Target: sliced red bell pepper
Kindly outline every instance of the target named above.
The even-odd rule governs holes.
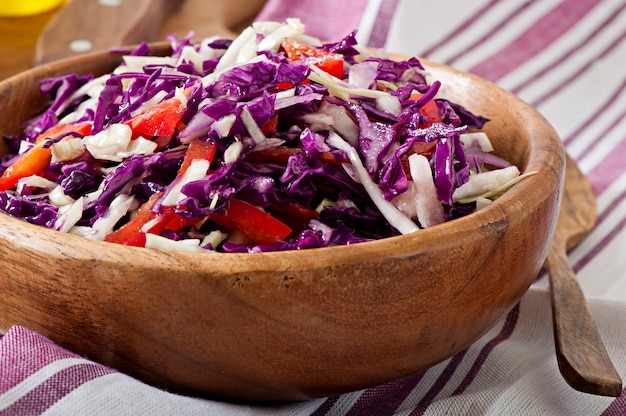
[[[250,152],[246,157],[246,161],[253,163],[265,163],[270,162],[286,164],[290,156],[300,153],[302,150],[298,148],[293,148],[282,146],[275,146],[277,147],[266,148],[266,149]]]
[[[338,78],[343,78],[344,66],[344,57],[340,54],[330,52],[326,50],[314,47],[303,42],[298,41],[294,39],[287,39],[280,43],[288,59],[292,61],[301,61],[308,65],[314,65],[326,72]]]
[[[278,116],[276,113],[272,118],[263,125],[261,130],[264,134],[273,133],[277,131],[278,129]]]
[[[337,78],[343,79],[344,65],[344,60],[343,55],[339,54],[330,54],[323,57],[307,58],[307,63],[311,63],[315,65],[324,71]]]
[[[291,156],[295,155],[302,152],[302,150],[298,148],[293,148],[282,146],[276,146],[278,147],[269,148],[257,151],[250,152],[246,157],[246,161],[253,163],[273,163],[286,164]],[[318,157],[321,161],[339,166],[342,162],[338,161],[331,152],[321,152]]]
[[[289,202],[285,203],[275,203],[270,205],[269,212],[275,217],[287,225],[293,230],[302,230],[307,226],[310,220],[318,217],[319,213],[315,210],[306,207],[300,204],[293,202]]]
[[[248,237],[260,244],[272,244],[277,241],[285,239],[291,232],[291,228],[276,218],[257,207],[245,201],[235,198],[231,198],[224,214],[211,214],[210,219],[225,227],[230,228],[228,225],[233,225]]]
[[[410,176],[410,170],[409,166],[408,157],[414,153],[422,155],[429,159],[435,151],[437,144],[437,140],[433,140],[435,141],[427,142],[415,141],[412,145],[408,152],[403,155],[400,161],[403,169],[408,178]]]
[[[433,99],[426,102],[419,110],[421,114],[429,120],[429,123],[423,123],[420,127],[427,127],[433,123],[441,121],[438,108],[436,103]],[[423,95],[419,93],[413,93],[410,97],[411,100],[418,100]]]
[[[202,219],[196,218],[189,218],[175,212],[172,207],[162,207],[162,212],[157,214],[153,219],[149,229],[143,230],[147,233],[158,234],[165,230],[177,231],[189,226],[193,225]]]
[[[133,139],[140,136],[149,137],[155,137],[172,136],[175,132],[179,122],[184,114],[185,109],[180,99],[176,97],[172,97],[159,103],[126,121],[125,124],[129,125],[133,132]]]
[[[213,221],[220,226],[227,230],[231,230],[237,227],[237,224],[230,218],[226,214],[221,212],[216,211],[211,213],[208,217],[209,220]]]
[[[16,186],[19,180],[26,177],[40,173],[49,165],[51,158],[51,148],[43,148],[44,141],[36,144],[23,154],[6,169],[0,178],[0,191],[5,191]]]
[[[146,231],[148,232],[157,234],[164,230],[177,231],[197,223],[202,219],[196,218],[189,218],[175,212],[172,207],[163,207],[163,212],[159,215],[155,225]]]
[[[216,152],[216,146],[211,142],[197,139],[193,139],[189,144],[187,149],[182,163],[179,169],[178,174],[183,176],[191,164],[192,161],[196,159],[202,159],[207,160],[210,164],[213,159]]]
[[[137,213],[130,221],[111,233],[105,237],[105,241],[121,244],[141,247],[145,246],[146,240],[146,233],[158,234],[165,230],[177,231],[183,228],[194,224],[201,220],[197,218],[187,218],[175,212],[172,207],[163,207],[163,211],[159,213],[152,211],[152,208],[163,193],[159,192],[152,195],[150,199],[143,204],[139,209]],[[152,223],[149,229],[144,230],[145,226],[150,222]]]
[[[338,161],[335,156],[332,152],[321,152],[319,155],[319,159],[325,162],[336,166],[340,166],[343,163],[349,163],[348,158],[344,161]]]
[[[73,124],[61,124],[51,128],[37,137],[33,146],[21,155],[5,170],[0,178],[0,191],[4,191],[15,187],[20,179],[33,175],[40,174],[50,163],[52,153],[51,148],[45,146],[48,140],[55,138],[62,134],[75,132],[83,136],[90,134],[92,126],[91,122],[85,122]]]
[[[161,195],[161,193],[155,193],[148,201],[141,206],[137,214],[127,223],[106,237],[105,241],[115,242],[122,244],[138,246],[145,246],[146,239],[145,234],[148,233],[158,234],[164,230],[171,230],[176,231],[196,223],[202,219],[195,218],[188,218],[176,213],[172,207],[163,207],[162,212],[157,213],[150,210],[156,201]],[[210,142],[195,139],[190,142],[178,174],[183,176],[193,160],[202,158],[211,162],[215,154],[216,148],[214,144]],[[150,221],[154,222],[148,230],[141,230]]]
[[[280,90],[285,90],[294,87],[296,84],[289,82],[281,82],[277,84],[276,83],[276,88]],[[307,78],[305,79],[298,83],[300,84],[308,84],[310,83],[310,79]]]
[[[59,124],[49,129],[38,136],[35,141],[36,143],[41,142],[46,142],[50,139],[53,139],[57,137],[62,134],[69,133],[76,133],[82,136],[86,136],[91,134],[92,127],[92,123],[88,121],[83,122],[75,123],[67,123]]]

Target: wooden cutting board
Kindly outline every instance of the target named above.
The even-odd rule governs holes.
[[[34,60],[36,65],[90,51],[107,49],[111,47],[137,44],[143,41],[165,40],[167,35],[174,33],[182,37],[193,31],[196,37],[213,36],[232,37],[252,22],[263,6],[266,0],[97,0],[70,0],[51,20],[43,30],[37,42]]]

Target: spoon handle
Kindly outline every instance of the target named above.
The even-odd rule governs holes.
[[[549,275],[555,344],[558,365],[562,375],[569,385],[579,391],[593,394],[616,397],[621,396],[622,380],[614,367],[606,350],[597,329],[582,290],[568,261],[565,246],[557,233],[552,242],[546,261],[547,270]]]

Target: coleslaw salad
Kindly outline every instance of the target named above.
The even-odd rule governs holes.
[[[0,209],[10,215],[48,228],[114,243],[176,251],[255,252],[311,248],[358,243],[417,231],[469,214],[491,202],[525,176],[515,166],[494,155],[488,136],[480,130],[488,120],[438,96],[440,82],[427,83],[427,72],[416,57],[395,62],[382,51],[371,51],[356,43],[354,31],[336,43],[324,43],[308,35],[298,18],[279,22],[256,22],[233,40],[212,38],[194,42],[192,33],[187,38],[169,37],[173,52],[167,56],[153,56],[147,43],[125,53],[121,64],[112,72],[98,77],[71,75],[41,81],[41,91],[52,99],[45,112],[26,123],[22,134],[5,138],[13,153],[3,157],[0,180]]]

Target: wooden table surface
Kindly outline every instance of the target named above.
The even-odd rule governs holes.
[[[184,0],[177,9],[173,11],[163,24],[156,40],[165,40],[166,35],[172,32],[184,37],[192,29],[197,37],[216,35],[232,37],[251,22],[264,5],[265,0],[212,0],[208,8],[205,0]],[[11,18],[0,17],[0,80],[4,79],[33,66],[35,49],[39,36],[48,22],[60,11],[63,5],[48,12],[32,16]],[[72,1],[83,1],[81,0],[66,0],[66,4]]]

